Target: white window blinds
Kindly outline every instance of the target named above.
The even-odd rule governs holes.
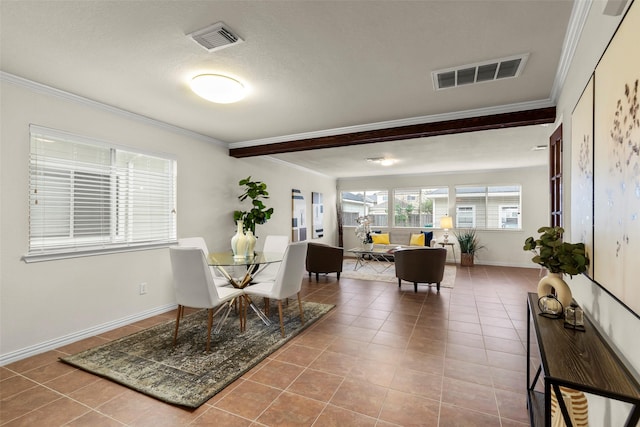
[[[176,163],[174,159],[134,151],[114,145],[31,125],[29,237],[29,254],[24,258],[28,261],[37,260],[38,256],[49,256],[53,254],[83,254],[128,248],[138,248],[176,242]]]

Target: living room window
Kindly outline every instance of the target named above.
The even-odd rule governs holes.
[[[503,229],[521,229],[521,187],[517,185],[507,185],[503,186],[464,186],[456,187],[456,228]]]
[[[411,189],[398,189],[393,192],[394,209],[393,210],[394,218],[393,222],[395,227],[428,228],[434,227],[434,224],[438,225],[442,216],[447,215],[448,211],[448,187],[437,187],[435,188]]]
[[[345,226],[357,226],[357,218],[364,216],[369,217],[371,227],[388,227],[388,191],[384,190],[363,190],[361,191],[344,191],[341,193],[342,215],[342,224]]]
[[[161,245],[176,241],[176,161],[166,156],[139,152],[107,143],[32,125],[30,130],[29,251],[24,261],[34,261]]]

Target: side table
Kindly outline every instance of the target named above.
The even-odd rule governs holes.
[[[442,242],[437,242],[441,247],[446,248],[446,246],[450,246],[452,249],[452,251],[454,259],[454,264],[457,264],[456,256],[455,251],[455,244],[452,242],[446,242],[440,241]]]

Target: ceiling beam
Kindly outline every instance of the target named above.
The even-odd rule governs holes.
[[[250,157],[328,148],[332,148],[389,141],[396,141],[442,135],[542,124],[553,123],[556,117],[556,107],[545,108],[459,119],[373,130],[312,138],[238,148],[229,148],[229,156],[237,158]]]

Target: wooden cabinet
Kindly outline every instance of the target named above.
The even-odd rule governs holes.
[[[538,294],[528,293],[527,362],[528,407],[532,426],[551,427],[551,393],[555,393],[567,426],[571,426],[566,407],[560,395],[560,387],[566,387],[584,392],[630,403],[632,407],[624,426],[631,427],[636,426],[640,417],[640,386],[614,352],[598,332],[585,313],[585,332],[564,328],[563,319],[551,319],[539,315]]]

